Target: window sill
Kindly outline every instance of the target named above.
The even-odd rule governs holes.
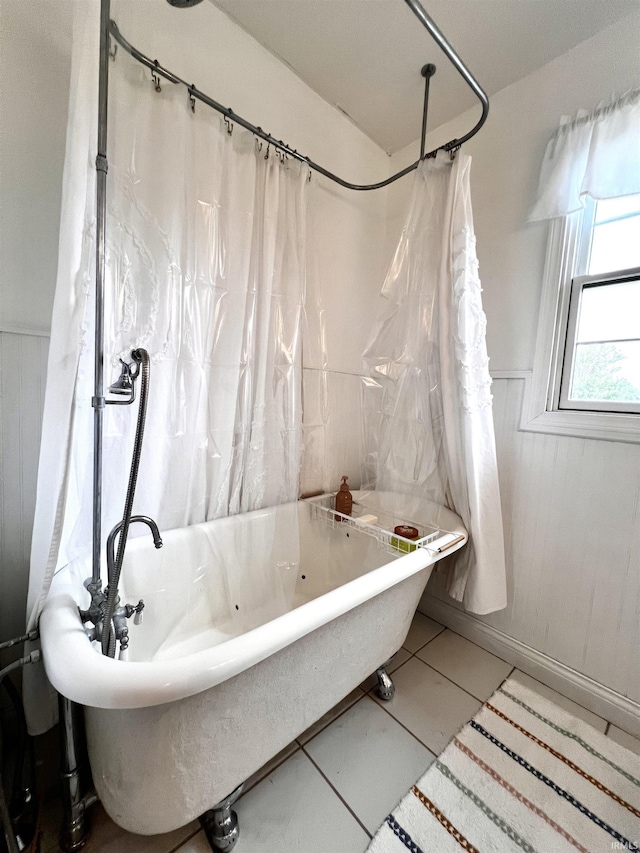
[[[526,379],[525,396],[519,429],[524,431],[554,434],[599,440],[633,443],[640,443],[640,415],[634,414],[609,413],[581,411],[558,411],[541,410],[533,404],[532,381]]]

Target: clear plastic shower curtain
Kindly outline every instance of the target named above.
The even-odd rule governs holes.
[[[470,611],[483,614],[504,608],[507,602],[503,535],[485,332],[470,196],[470,157],[460,152],[453,162],[443,151],[436,158],[424,161],[417,170],[408,216],[382,291],[383,303],[372,339],[364,355],[370,373],[363,386],[365,481],[377,488],[424,497],[453,509],[462,519],[470,534],[469,544],[451,559],[448,568],[448,592]]]
[[[294,161],[281,162],[238,126],[231,133],[216,112],[201,105],[193,111],[185,89],[166,83],[155,93],[147,71],[121,50],[110,64],[109,149],[105,342],[105,386],[118,376],[119,358],[128,359],[132,348],[145,347],[151,355],[151,382],[145,438],[134,510],[154,517],[165,530],[297,499],[302,439],[301,392],[301,331],[305,284],[305,230],[307,171]],[[68,562],[85,560],[90,551],[92,521],[94,240],[95,236],[95,156],[99,2],[77,2],[58,277],[53,318],[32,553],[28,609],[29,625],[36,624],[55,570]],[[106,406],[104,430],[103,528],[105,533],[121,518],[138,408],[134,406]],[[38,701],[29,703],[32,731],[47,729],[54,717],[36,719]]]

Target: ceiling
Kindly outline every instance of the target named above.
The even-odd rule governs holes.
[[[416,139],[420,135],[423,83],[419,68],[429,61],[438,67],[430,88],[429,127],[437,127],[478,102],[407,5],[401,0],[212,0],[264,46],[285,62],[317,93],[344,112],[382,148],[391,154]],[[423,5],[477,79],[490,96],[638,9],[639,0],[423,0]]]

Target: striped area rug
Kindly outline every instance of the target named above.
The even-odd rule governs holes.
[[[616,850],[640,851],[640,758],[564,710],[515,681],[508,678],[448,746],[384,822],[368,848],[368,853],[457,853],[461,850],[483,853],[565,853],[609,853]]]

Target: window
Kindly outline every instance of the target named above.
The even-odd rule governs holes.
[[[575,274],[569,284],[568,313],[562,363],[556,401],[558,410],[574,410],[602,412],[640,413],[640,194],[594,202],[589,199],[583,214],[575,251]]]
[[[527,388],[520,426],[523,430],[640,443],[640,193],[599,201],[587,197],[585,210],[552,219],[533,373]]]
[[[640,443],[640,146],[640,87],[615,97],[588,112],[581,110],[572,117],[564,117],[546,146],[536,200],[528,218],[530,222],[550,221],[550,226],[533,371],[527,384],[520,429],[600,439]]]

